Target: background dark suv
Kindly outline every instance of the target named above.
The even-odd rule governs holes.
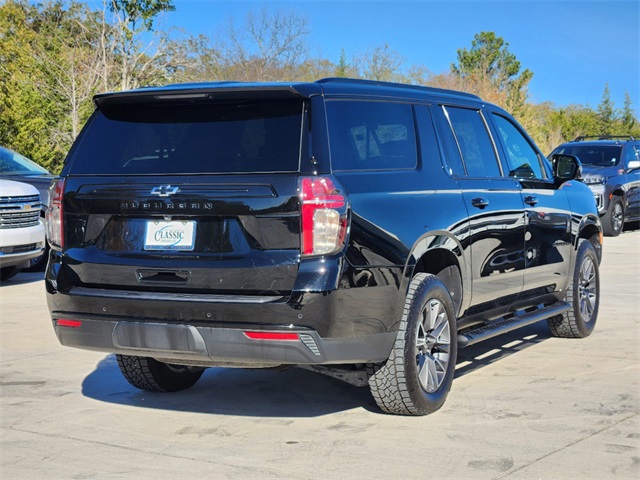
[[[551,154],[568,154],[576,156],[580,159],[583,167],[583,180],[593,191],[599,213],[602,217],[602,223],[604,234],[608,236],[616,236],[620,234],[625,222],[640,221],[640,141],[628,136],[624,137],[598,136],[581,136],[570,142],[565,143],[557,147]]]
[[[173,391],[191,387],[209,366],[260,368],[302,365],[368,387],[379,406],[389,413],[420,415],[430,413],[443,404],[453,381],[458,348],[545,319],[555,337],[585,337],[595,329],[599,303],[600,222],[591,190],[577,180],[581,167],[575,156],[555,155],[550,163],[509,113],[473,95],[431,88],[344,79],[327,79],[312,83],[270,84],[220,83],[186,84],[96,96],[96,110],[71,149],[50,197],[47,227],[52,248],[46,274],[47,298],[57,336],[63,345],[115,353],[122,373],[131,384],[145,390]]]

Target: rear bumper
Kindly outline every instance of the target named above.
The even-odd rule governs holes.
[[[378,362],[386,360],[392,347],[395,333],[370,334],[354,337],[323,339],[313,330],[294,326],[264,329],[248,328],[228,328],[189,324],[177,324],[106,319],[88,319],[75,315],[52,319],[54,328],[61,344],[72,347],[107,352],[150,357],[170,363],[204,366],[225,366],[266,367],[285,364],[308,365]],[[251,339],[253,332],[277,334],[275,339]],[[287,339],[279,339],[278,334],[286,334]]]

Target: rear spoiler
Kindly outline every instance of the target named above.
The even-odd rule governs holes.
[[[176,102],[199,102],[264,99],[272,99],[291,100],[304,98],[314,94],[313,90],[317,90],[319,95],[320,89],[309,83],[296,85],[278,84],[248,84],[225,82],[221,82],[217,84],[190,84],[170,86],[158,88],[152,87],[124,92],[99,94],[93,97],[94,103],[98,109],[114,106],[120,106],[128,104],[139,104],[163,102],[171,103]]]

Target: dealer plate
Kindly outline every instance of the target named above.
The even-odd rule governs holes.
[[[172,221],[148,220],[146,224],[144,247],[145,250],[165,250],[192,251],[194,248],[195,234],[195,221]]]

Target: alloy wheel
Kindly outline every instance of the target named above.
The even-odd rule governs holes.
[[[417,330],[415,345],[417,349],[416,362],[418,369],[418,378],[421,386],[426,392],[431,393],[437,391],[444,381],[449,363],[451,336],[448,316],[443,304],[439,300],[431,299],[425,305],[420,316],[421,320]]]
[[[580,268],[579,285],[578,293],[579,295],[579,308],[582,319],[587,323],[591,320],[596,304],[598,292],[597,293],[596,273],[594,263],[590,257],[585,256]]]

